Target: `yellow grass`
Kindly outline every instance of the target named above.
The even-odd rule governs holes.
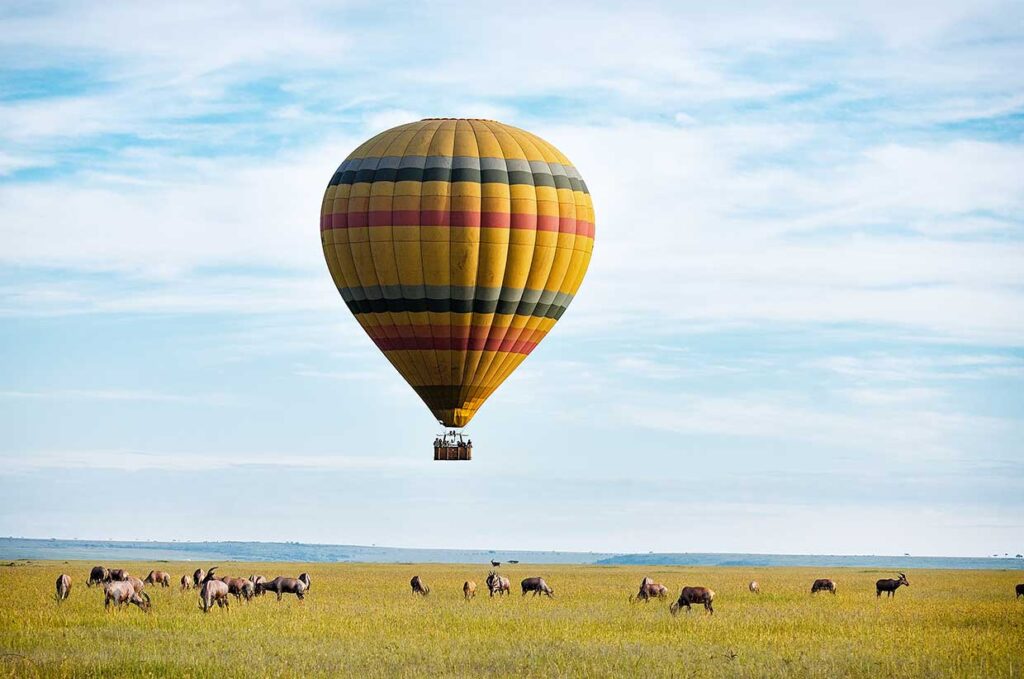
[[[523,576],[543,575],[556,592],[556,598],[488,598],[483,582],[488,568],[474,565],[221,564],[222,573],[244,576],[310,573],[314,584],[304,603],[288,596],[279,604],[271,594],[248,605],[232,602],[230,610],[201,614],[195,593],[149,586],[155,606],[148,616],[134,608],[108,613],[103,610],[101,589],[84,586],[90,563],[54,562],[0,566],[0,676],[362,676],[691,676],[950,677],[1020,677],[1024,671],[1024,600],[1015,600],[1013,588],[1024,574],[998,571],[920,571],[907,573],[911,584],[891,600],[875,598],[874,581],[890,572],[854,569],[519,566],[501,567],[516,589]],[[626,599],[646,574],[677,592],[682,585],[704,585],[716,590],[715,616],[698,609],[672,617],[666,601],[630,605]],[[153,567],[171,572],[175,580],[198,564],[117,564],[142,577]],[[73,576],[71,599],[60,606],[53,601],[54,581],[61,571]],[[840,593],[809,595],[810,581],[822,576],[835,578]],[[416,573],[433,589],[428,598],[413,597],[407,581]],[[462,599],[462,583],[468,578],[478,582],[478,597],[469,603]],[[750,578],[761,582],[761,596],[746,591]]]

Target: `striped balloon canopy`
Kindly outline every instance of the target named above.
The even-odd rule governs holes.
[[[577,292],[588,267],[594,242],[594,212],[587,186],[569,160],[551,144],[526,131],[491,120],[465,119],[427,119],[383,131],[361,145],[344,160],[331,179],[322,202],[321,237],[327,264],[341,297],[370,337],[445,427],[464,427],[494,390],[515,370],[558,321]]]

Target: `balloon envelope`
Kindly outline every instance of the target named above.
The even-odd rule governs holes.
[[[358,147],[337,169],[324,195],[321,216],[322,245],[331,275],[345,303],[374,342],[444,425],[457,428],[467,424],[482,404],[540,342],[566,310],[586,274],[594,242],[594,214],[588,188],[568,159],[550,144],[529,132],[494,121],[470,119],[427,119],[384,131]]]

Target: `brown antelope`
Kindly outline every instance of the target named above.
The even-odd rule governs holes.
[[[56,599],[58,603],[64,601],[69,597],[72,584],[70,576],[61,573],[56,580]]]
[[[750,592],[756,594],[760,594],[760,587],[758,582],[755,580],[749,583],[748,588]]]
[[[715,596],[715,592],[705,587],[683,587],[677,601],[670,605],[670,611],[672,615],[676,615],[681,607],[686,607],[688,614],[691,610],[691,604],[702,604],[709,615],[714,613],[712,603]]]
[[[490,571],[485,582],[488,588],[490,596],[493,597],[496,592],[499,596],[506,595],[510,595],[511,585],[509,578],[498,575],[495,571]]]
[[[265,591],[271,591],[276,593],[278,602],[284,593],[294,594],[300,600],[304,599],[306,588],[305,582],[294,578],[279,577],[272,580],[260,583],[255,586],[255,593],[259,594]]]
[[[97,585],[102,584],[109,581],[109,570],[102,566],[95,566],[91,569],[89,578],[87,581],[87,586],[91,588],[94,584]]]
[[[305,584],[306,588],[306,592],[309,592],[311,588],[311,580],[309,574],[304,572],[299,575],[297,579],[301,581]]]
[[[635,595],[631,595],[629,599],[631,603],[635,601],[642,601],[647,602],[652,598],[664,599],[668,595],[668,590],[665,586],[655,582],[649,577],[644,577],[640,585],[639,592]]]
[[[410,585],[413,593],[423,596],[427,596],[430,592],[430,588],[424,584],[418,575],[415,575],[410,581]]]
[[[105,584],[104,591],[104,608],[109,609],[112,602],[116,608],[120,608],[126,603],[135,605],[141,610],[148,612],[151,606],[151,601],[147,593],[143,591],[137,591],[131,582],[125,581],[112,581]]]
[[[886,592],[888,597],[892,597],[901,585],[910,586],[910,584],[907,580],[905,574],[899,573],[899,579],[879,579],[876,583],[876,598],[881,596],[882,592]]]
[[[126,581],[130,576],[126,569],[112,569],[108,571],[108,581]]]
[[[1024,596],[1024,584],[1017,584],[1015,588],[1016,596],[1018,598]]]
[[[259,587],[261,584],[266,582],[266,578],[261,575],[252,574],[248,580],[253,583],[255,590],[255,596],[263,596],[263,590]]]
[[[199,588],[204,580],[207,573],[201,568],[197,568],[192,575],[193,583],[196,588]]]
[[[200,608],[207,614],[214,604],[221,608],[229,608],[229,589],[228,585],[214,576],[214,571],[218,567],[214,566],[205,574],[200,586]]]
[[[464,598],[467,600],[474,598],[476,594],[477,584],[473,581],[466,581],[463,586]]]
[[[181,576],[180,583],[180,587],[181,591],[185,591],[191,589],[193,585],[192,577],[186,574]]]
[[[546,582],[540,577],[529,577],[521,581],[522,595],[525,596],[528,592],[532,592],[534,597],[542,593],[550,598],[554,596],[554,590],[548,586]]]
[[[835,595],[837,589],[835,581],[828,579],[817,579],[812,583],[811,592],[813,594],[822,591],[828,591]]]
[[[152,585],[159,584],[163,587],[169,587],[170,585],[171,577],[169,573],[161,571],[151,570],[145,579],[144,582]]]

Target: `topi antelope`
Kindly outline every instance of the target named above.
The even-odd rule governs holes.
[[[647,602],[652,598],[658,598],[663,599],[668,595],[668,590],[665,586],[655,582],[649,577],[644,577],[641,582],[639,592],[635,595],[630,595],[629,600],[631,603],[635,601],[642,601]]]
[[[811,593],[814,594],[820,591],[828,591],[835,595],[837,589],[835,581],[828,579],[816,579],[812,584]]]
[[[427,596],[430,592],[430,588],[424,584],[418,575],[415,575],[410,581],[410,585],[413,593],[423,596]]]
[[[300,600],[304,599],[306,589],[306,585],[304,581],[294,578],[279,577],[272,580],[260,583],[255,585],[255,594],[258,595],[265,591],[275,592],[277,596],[277,600],[280,601],[284,593],[294,594]]]
[[[89,578],[87,581],[87,586],[90,587],[109,581],[109,573],[108,569],[102,566],[95,566],[91,569]]]
[[[192,575],[193,583],[196,588],[200,587],[206,576],[206,572],[201,568],[197,568]]]
[[[193,582],[192,577],[186,574],[181,576],[180,583],[180,587],[181,591],[185,591],[191,589],[193,586]]]
[[[144,582],[152,585],[159,584],[163,587],[169,587],[170,585],[171,577],[169,573],[162,571],[151,570],[145,579]]]
[[[554,590],[540,577],[529,577],[521,581],[522,595],[525,596],[528,592],[532,592],[534,596],[544,594],[550,598],[554,597]]]
[[[901,585],[910,586],[910,584],[903,573],[899,573],[899,579],[879,579],[876,583],[876,597],[880,597],[882,592],[886,592],[888,597],[892,597]]]
[[[141,610],[145,612],[149,612],[151,605],[151,601],[148,594],[140,590],[137,591],[132,582],[124,581],[111,581],[104,586],[104,608],[109,609],[112,602],[116,608],[121,608],[125,603],[135,605]]]
[[[1015,588],[1016,596],[1018,598],[1024,596],[1024,583],[1020,584],[1017,584]]]
[[[464,598],[467,600],[474,598],[476,594],[477,584],[473,581],[465,581],[463,588]]]
[[[61,573],[56,580],[56,600],[59,603],[65,600],[69,597],[72,584],[70,576],[69,575]]]
[[[229,608],[229,586],[224,581],[218,580],[214,574],[217,566],[214,566],[205,574],[200,586],[200,608],[207,614],[214,604],[221,608]]]
[[[510,579],[499,575],[495,571],[490,571],[485,582],[492,598],[496,593],[500,596],[503,595],[510,595],[511,587]]]
[[[760,594],[760,587],[758,582],[755,580],[749,583],[748,588],[750,592],[756,594]]]
[[[670,611],[672,615],[676,615],[681,607],[686,607],[688,614],[691,610],[691,604],[702,604],[709,615],[714,613],[712,602],[715,596],[715,592],[705,587],[683,587],[677,601],[670,605]]]

